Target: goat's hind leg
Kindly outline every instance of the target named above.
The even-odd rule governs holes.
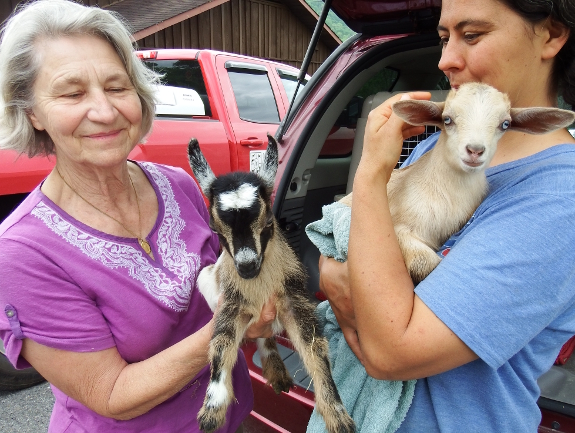
[[[305,368],[311,376],[314,384],[316,406],[318,411],[323,416],[328,433],[355,433],[355,425],[344,406],[342,402],[331,374],[331,369],[329,359],[329,349],[327,339],[319,333],[319,325],[315,313],[315,308],[304,296],[296,295],[291,301],[292,311],[285,313],[281,320],[293,344],[303,361]]]
[[[248,323],[240,317],[238,304],[225,301],[216,319],[215,330],[209,348],[209,354],[211,375],[203,405],[197,416],[200,429],[205,432],[212,432],[224,425],[228,406],[234,397],[232,381],[232,369],[236,362],[239,345]]]
[[[277,349],[276,340],[272,337],[265,339],[261,338],[257,339],[257,343],[262,363],[263,376],[264,376],[277,394],[279,394],[283,391],[288,392],[293,385],[293,380],[288,372],[282,359]]]

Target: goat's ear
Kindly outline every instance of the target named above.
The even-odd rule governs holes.
[[[276,174],[278,166],[278,146],[276,141],[274,137],[268,134],[268,144],[263,163],[258,173],[264,181],[266,185],[269,189],[273,189]]]
[[[575,113],[571,111],[547,107],[532,107],[530,108],[512,108],[510,112],[512,120],[509,130],[519,131],[531,134],[543,134],[567,127],[575,121]]]
[[[439,127],[443,127],[443,120],[442,115],[444,108],[444,103],[439,103],[423,100],[401,100],[393,104],[392,108],[394,113],[407,123],[416,126],[429,125]]]
[[[203,193],[209,198],[209,193],[210,187],[215,179],[215,177],[208,163],[200,149],[197,139],[191,137],[188,147],[188,157],[190,166],[198,182]]]

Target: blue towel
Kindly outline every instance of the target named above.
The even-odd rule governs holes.
[[[345,262],[347,259],[348,243],[351,218],[351,207],[339,202],[336,202],[322,207],[323,218],[307,225],[305,230],[308,237],[319,250],[322,255],[335,258],[338,262]]]
[[[396,431],[405,417],[413,399],[416,381],[393,381],[377,380],[367,375],[364,368],[347,344],[328,301],[318,304],[316,312],[325,337],[328,339],[332,369],[332,374],[342,401],[355,422],[358,433],[392,433]],[[323,255],[333,257],[342,262],[347,259],[347,248],[351,215],[351,208],[343,204],[337,202],[323,207],[323,219],[312,223],[306,227],[306,234]],[[306,433],[322,433],[326,431],[325,424],[318,412],[314,408]]]

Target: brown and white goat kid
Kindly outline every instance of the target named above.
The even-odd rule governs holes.
[[[440,259],[436,252],[451,235],[462,228],[487,194],[488,186],[485,171],[494,156],[498,142],[506,131],[518,131],[531,134],[544,134],[570,125],[575,119],[574,112],[549,107],[511,108],[508,97],[491,86],[479,83],[468,83],[449,93],[444,103],[419,100],[404,100],[396,102],[392,107],[395,114],[411,125],[430,125],[438,127],[442,130],[435,147],[422,156],[410,166],[393,171],[387,187],[389,204],[394,227],[406,266],[414,283],[420,282],[439,264]],[[351,198],[349,194],[340,201],[351,206]]]
[[[276,140],[268,135],[268,146],[260,173],[235,172],[216,178],[200,150],[197,140],[191,139],[188,149],[190,164],[203,192],[209,200],[210,226],[218,233],[223,251],[216,263],[203,269],[198,278],[198,288],[215,311],[219,296],[223,294],[223,300],[217,311],[215,330],[210,345],[211,376],[203,406],[198,415],[199,427],[206,432],[211,432],[224,425],[227,408],[234,396],[231,373],[237,358],[237,352],[247,327],[258,321],[264,304],[271,298],[275,298],[277,316],[272,326],[274,333],[280,333],[285,329],[314,381],[316,405],[330,433],[348,433],[356,431],[354,424],[342,403],[331,375],[327,340],[321,336],[314,305],[308,301],[305,288],[306,272],[280,231],[271,209],[271,196],[278,164],[278,152]],[[289,390],[293,382],[278,352],[274,337],[257,341],[262,361],[263,375],[277,393]]]

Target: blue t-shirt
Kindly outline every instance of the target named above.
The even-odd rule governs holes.
[[[488,169],[489,194],[464,228],[450,239],[440,253],[445,257],[435,270],[415,288],[416,293],[429,308],[463,341],[479,356],[478,360],[438,375],[418,380],[413,401],[406,418],[398,431],[411,433],[460,432],[536,433],[542,415],[536,403],[540,393],[536,380],[551,367],[561,347],[575,332],[575,144],[558,145],[525,158]],[[433,136],[418,146],[406,164],[411,163],[435,145],[438,136]]]

